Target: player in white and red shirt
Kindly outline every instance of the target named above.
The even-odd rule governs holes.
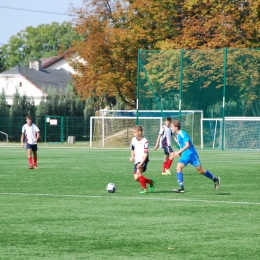
[[[146,186],[146,182],[150,184],[150,188],[149,191],[154,191],[154,188],[155,180],[149,179],[142,175],[144,171],[145,173],[149,159],[148,147],[148,143],[147,139],[143,136],[143,130],[142,126],[135,126],[134,129],[134,137],[132,138],[131,145],[131,156],[130,161],[135,163],[134,164],[134,180],[139,181],[142,187],[142,191],[139,193],[144,193],[148,192],[148,190]]]
[[[174,137],[170,126],[171,124],[171,117],[166,117],[165,122],[165,123],[160,129],[156,144],[154,148],[155,151],[159,147],[159,143],[161,143],[161,147],[163,148],[164,152],[164,159],[162,171],[162,175],[171,175],[170,171],[168,170],[166,173],[166,169],[168,169],[170,168],[174,157],[173,156],[174,151],[173,150],[171,144],[171,140],[173,137],[176,141],[176,137]]]
[[[29,169],[38,169],[37,162],[37,152],[38,148],[37,146],[37,142],[40,136],[39,132],[40,132],[39,128],[34,124],[32,122],[32,117],[30,116],[26,116],[26,120],[27,124],[24,124],[22,128],[21,143],[22,147],[24,147],[24,142],[25,140],[29,164]]]

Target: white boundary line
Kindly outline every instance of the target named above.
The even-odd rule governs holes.
[[[0,195],[7,195],[26,196],[36,196],[55,197],[63,197],[82,198],[96,198],[121,199],[148,200],[168,201],[172,201],[191,202],[195,202],[214,203],[235,204],[246,205],[260,205],[260,202],[246,202],[236,201],[238,202],[232,201],[225,201],[207,200],[191,199],[187,199],[163,198],[154,198],[148,197],[150,198],[144,197],[130,197],[114,196],[111,194],[113,196],[98,196],[78,195],[65,195],[57,194],[59,195],[53,194],[39,194],[19,193],[5,193],[1,192]]]

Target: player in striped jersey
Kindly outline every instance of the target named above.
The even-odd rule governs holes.
[[[161,147],[163,148],[164,152],[164,159],[162,171],[162,175],[171,175],[170,171],[169,170],[171,166],[173,159],[174,159],[173,154],[174,152],[171,145],[171,141],[172,137],[175,139],[176,139],[173,135],[172,131],[170,127],[171,123],[171,117],[167,116],[165,120],[165,123],[160,129],[156,144],[154,148],[155,151],[159,147],[159,143],[161,143]],[[165,170],[168,169],[167,171]]]

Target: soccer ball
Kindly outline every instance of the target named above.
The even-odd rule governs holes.
[[[116,185],[113,183],[108,183],[106,187],[107,192],[110,193],[114,193],[116,190]]]

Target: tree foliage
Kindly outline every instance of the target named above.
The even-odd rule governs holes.
[[[16,91],[15,95],[14,93],[13,103],[10,108],[10,116],[13,117],[26,117],[27,115],[31,115],[33,118],[35,115],[35,108],[34,101],[25,95],[21,96],[17,90]]]
[[[38,59],[40,58],[56,56],[59,52],[63,52],[71,47],[73,40],[79,40],[79,36],[74,30],[72,23],[66,22],[60,23],[54,22],[51,24],[42,24],[35,28],[35,27],[30,26],[25,29],[21,31],[16,35],[11,37],[8,44],[2,46],[1,50],[4,57],[4,64],[6,68],[10,68],[15,66],[24,67],[29,67],[29,61]]]
[[[43,96],[36,113],[37,116],[43,116],[47,115],[54,116],[83,116],[84,114],[84,101],[83,101],[77,96],[76,96],[72,86],[69,86],[66,91],[66,94],[58,93],[56,91],[49,89],[47,91],[48,95],[47,99]]]
[[[74,64],[79,73],[75,76],[75,87],[78,94],[85,98],[93,98],[97,101],[119,99],[129,106],[135,107],[136,97],[137,55],[139,49],[151,50],[156,49],[202,49],[232,47],[259,47],[260,27],[260,13],[258,1],[236,0],[232,1],[200,0],[191,0],[187,1],[177,0],[158,1],[154,0],[124,1],[102,0],[85,0],[82,8],[72,10],[72,14],[77,15],[76,24],[76,30],[86,39],[82,42],[78,42],[73,48],[86,62],[79,61]],[[210,87],[209,79],[204,81],[204,87]],[[165,77],[171,78],[168,71]],[[209,62],[208,68],[215,62]],[[200,81],[202,76],[197,75]],[[167,80],[165,84],[171,85]],[[211,87],[217,89],[217,85]]]

